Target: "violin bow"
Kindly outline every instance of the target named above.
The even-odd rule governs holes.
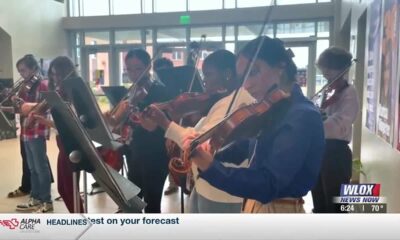
[[[192,92],[194,84],[195,77],[197,72],[197,68],[196,68],[198,64],[200,58],[199,55],[202,49],[202,43],[203,45],[206,41],[206,34],[202,34],[201,37],[199,44],[199,49],[198,47],[197,54],[195,56],[196,58],[194,68],[194,72],[192,76],[188,91],[189,93]]]
[[[258,45],[255,53],[250,62],[248,62],[246,67],[245,69],[245,73],[241,82],[241,83],[235,91],[226,113],[226,117],[232,110],[233,106],[237,105],[236,104],[239,93],[240,92],[243,85],[247,80],[257,58],[265,39],[266,38],[261,38],[261,40]],[[274,0],[271,0],[265,16],[264,19],[262,26],[258,35],[257,38],[261,37],[264,33],[265,27],[269,21],[272,11],[274,7]]]
[[[262,38],[258,45],[255,53],[251,60],[247,65],[245,69],[245,73],[242,79],[241,83],[235,91],[231,101],[226,112],[225,117],[228,116],[235,105],[240,92],[243,85],[247,79],[252,69],[260,51],[265,39],[266,38]],[[190,145],[189,150],[189,152],[191,152],[199,145],[204,142],[211,137],[212,134],[215,127],[213,127],[193,140]],[[269,21],[272,12],[274,0],[271,0],[270,5],[267,10],[263,23],[258,36],[257,38],[262,36],[265,29],[265,27]],[[215,125],[218,126],[219,124]]]

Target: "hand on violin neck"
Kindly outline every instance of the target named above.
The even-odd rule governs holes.
[[[190,155],[190,159],[203,171],[207,169],[209,167],[213,160],[213,156],[211,153],[212,150],[209,141],[203,143],[199,145],[193,150],[192,151],[191,146],[192,142],[200,135],[197,133],[191,133],[186,136],[185,137],[183,141],[183,147],[184,151],[191,151]]]
[[[200,145],[193,151],[191,159],[198,167],[200,170],[204,171],[208,169],[212,163],[213,161],[213,156],[210,152],[211,148],[209,144],[208,143],[204,143]]]

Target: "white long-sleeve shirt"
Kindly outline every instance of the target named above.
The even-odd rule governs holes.
[[[359,110],[359,104],[357,92],[354,86],[350,85],[340,93],[340,97],[337,101],[326,108],[327,119],[324,122],[325,139],[333,139],[344,140],[350,142],[352,139],[352,126],[357,117]]]
[[[206,117],[204,117],[197,123],[195,127],[183,127],[173,122],[169,126],[165,133],[165,137],[174,141],[182,148],[185,137],[193,133],[201,134],[218,124],[225,116],[230,102],[232,101],[233,93],[226,97],[223,98],[213,105]],[[231,203],[241,203],[243,198],[236,197],[214,187],[202,178],[198,178],[198,170],[196,165],[192,162],[192,169],[195,181],[195,186],[197,193],[210,200],[218,202]],[[245,105],[255,102],[255,99],[245,90],[241,88],[240,94],[237,99],[236,107],[233,107],[233,110],[237,109]],[[245,167],[248,165],[246,160],[239,166],[229,163],[223,163],[224,165],[232,167]]]

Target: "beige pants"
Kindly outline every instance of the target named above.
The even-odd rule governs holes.
[[[305,213],[302,202],[296,202],[290,203],[292,202],[286,202],[274,201],[267,204],[263,204],[255,200],[249,199],[248,199],[244,202],[244,206],[242,212],[243,213]]]

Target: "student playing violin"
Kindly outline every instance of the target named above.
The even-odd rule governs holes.
[[[142,120],[140,115],[135,115],[138,119],[132,119],[136,122],[128,121],[131,131],[126,143],[129,147],[126,155],[128,168],[128,179],[137,185],[141,190],[139,196],[144,198],[147,205],[145,209],[146,213],[161,213],[161,202],[162,192],[165,180],[168,174],[168,158],[166,153],[164,136],[164,130],[153,124],[148,124]],[[128,52],[125,58],[125,64],[129,79],[135,84],[140,91],[132,92],[129,98],[121,103],[113,116],[108,115],[108,121],[114,124],[118,124],[123,114],[129,112],[132,104],[140,110],[142,110],[149,105],[156,102],[163,102],[169,99],[165,86],[161,82],[151,78],[149,71],[151,66],[151,60],[149,55],[144,49],[133,49]]]
[[[314,213],[340,213],[340,206],[333,203],[333,197],[339,196],[340,192],[341,184],[345,184],[350,182],[352,171],[352,153],[348,145],[352,137],[352,126],[359,112],[359,103],[355,87],[348,82],[347,73],[346,68],[350,67],[352,63],[352,55],[347,51],[341,48],[335,47],[330,47],[321,53],[318,59],[317,64],[323,75],[332,85],[329,87],[334,91],[333,95],[322,102],[321,109],[326,115],[326,119],[324,122],[324,126],[326,142],[326,150],[324,154],[320,175],[317,184],[312,192],[314,205]]]
[[[279,89],[290,95],[288,108],[283,117],[272,126],[260,126],[261,131],[255,139],[236,142],[213,156],[207,151],[208,147],[201,144],[192,155],[192,160],[202,171],[199,176],[215,187],[234,195],[244,198],[243,211],[250,213],[304,213],[302,197],[314,186],[319,173],[324,146],[324,136],[321,116],[317,108],[308,100],[303,95],[299,86],[296,82],[296,73],[297,69],[289,52],[285,50],[282,42],[278,39],[272,39],[268,37],[260,37],[251,41],[240,51],[237,63],[237,72],[239,76],[243,75],[251,59],[256,55],[256,60],[243,86],[260,102],[269,90],[277,85]],[[245,158],[249,157],[249,168],[234,168],[226,166],[222,163]],[[185,146],[189,145],[194,137],[190,137],[185,140]],[[257,51],[259,44],[261,48],[258,54]]]
[[[182,147],[183,141],[186,137],[205,132],[223,119],[227,112],[229,104],[232,98],[233,94],[223,98],[214,104],[208,112],[207,116],[203,117],[194,127],[183,127],[167,118],[163,112],[154,105],[150,105],[149,109],[145,115],[154,121],[166,130],[165,137],[172,140]],[[215,188],[203,179],[197,177],[198,173],[197,166],[193,165],[192,168],[195,182],[195,186],[190,195],[189,210],[192,213],[238,213],[240,210],[242,199]],[[226,50],[217,50],[211,54],[204,60],[202,69],[204,77],[205,92],[210,95],[219,92],[224,92],[231,93],[237,87],[238,83],[235,67],[236,60],[234,55],[230,52]],[[246,91],[242,91],[242,93],[238,99],[238,106],[255,101]]]

